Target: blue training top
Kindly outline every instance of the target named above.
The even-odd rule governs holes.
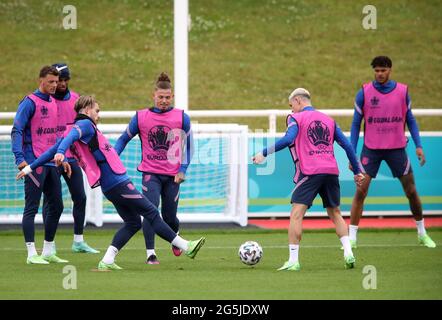
[[[26,96],[20,102],[15,116],[11,133],[11,141],[12,151],[14,154],[16,166],[25,160],[29,165],[36,159],[32,149],[32,139],[31,135],[30,122],[35,112],[36,105],[31,99]],[[33,93],[43,100],[50,102],[52,98],[47,94],[42,93],[37,88]],[[54,166],[54,163],[46,163],[45,166]]]
[[[191,126],[190,117],[184,112],[183,121],[183,126],[182,128],[185,132],[187,137],[185,155],[186,158],[183,162],[180,167],[179,172],[185,173],[191,161],[193,154],[193,134],[191,130]],[[135,135],[139,134],[138,122],[137,113],[131,120],[125,132],[120,136],[115,145],[115,149],[120,156],[127,144]],[[157,113],[163,112],[159,108],[155,107],[152,110]],[[170,111],[173,107],[169,107],[169,109],[164,112]]]
[[[355,103],[354,107],[355,107],[353,119],[351,129],[351,133],[350,140],[354,150],[356,153],[358,141],[361,123],[364,117],[363,115],[364,95],[362,87],[358,92],[356,96]],[[408,108],[406,115],[406,123],[408,127],[413,140],[415,144],[416,148],[422,148],[422,146],[419,133],[419,129],[415,118],[412,113],[411,108],[411,100],[407,92],[406,101]],[[385,94],[390,92],[396,88],[396,82],[392,80],[388,80],[385,84],[381,84],[377,81],[373,81],[374,87],[379,91]]]
[[[263,149],[262,154],[266,156],[274,152],[277,152],[291,145],[297,136],[298,132],[298,126],[296,122],[293,118],[290,118],[289,121],[290,126],[288,126],[285,136],[281,138],[272,146],[268,148]],[[359,165],[355,154],[350,143],[343,133],[339,126],[336,123],[335,128],[334,138],[337,143],[344,149],[351,164],[355,175],[360,173]],[[314,111],[315,109],[311,106],[307,106],[300,112],[309,111]]]
[[[54,155],[58,153],[64,154],[75,141],[80,140],[85,143],[89,143],[95,134],[95,130],[90,120],[86,119],[76,121],[76,125],[80,128],[81,132],[74,128],[70,130],[68,134],[64,139],[60,139],[57,143],[43,154],[35,161],[31,165],[32,170],[44,164],[53,159]],[[98,149],[93,152],[94,158],[98,161],[101,172],[100,182],[103,193],[111,189],[115,186],[129,179],[128,174],[115,174],[110,167],[101,151]]]

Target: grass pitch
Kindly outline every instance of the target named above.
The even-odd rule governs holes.
[[[440,108],[442,99],[442,23],[442,2],[438,0],[375,0],[368,2],[364,0],[238,0],[232,1],[204,0],[190,0],[191,27],[189,34],[189,110],[214,109],[287,109],[287,97],[295,87],[305,87],[312,93],[314,105],[319,108],[353,108],[355,95],[363,83],[373,79],[373,73],[369,64],[375,55],[389,55],[393,61],[393,79],[408,83],[413,108]],[[71,1],[77,10],[77,30],[64,30],[63,25],[65,1],[1,0],[0,5],[0,38],[2,42],[0,69],[0,111],[15,111],[22,97],[36,88],[38,71],[45,64],[63,61],[69,64],[72,76],[70,87],[81,94],[95,94],[104,110],[135,110],[150,104],[155,78],[161,71],[168,71],[173,78],[173,0],[89,1]],[[363,9],[369,3],[377,8],[377,30],[363,29]],[[268,127],[268,119],[262,118],[231,117],[221,121],[246,123],[253,129]],[[440,119],[433,117],[418,117],[421,130],[441,130]],[[336,119],[344,131],[350,128],[351,118]],[[277,129],[285,131],[285,121],[280,117]],[[0,120],[1,124],[11,124],[12,120]],[[199,122],[220,121],[212,118]],[[107,123],[116,123],[114,118]]]
[[[117,262],[125,270],[108,272],[93,272],[114,235],[114,230],[85,231],[87,243],[103,251],[99,255],[75,254],[70,251],[72,239],[71,230],[59,230],[56,240],[59,257],[70,260],[68,264],[76,269],[77,289],[64,290],[63,283],[70,274],[63,273],[64,265],[27,265],[25,248],[21,231],[0,231],[0,299],[159,299],[182,300],[198,299],[209,300],[240,299],[442,299],[442,229],[430,229],[429,233],[439,246],[433,250],[418,245],[415,231],[394,230],[378,232],[362,230],[359,236],[359,248],[354,251],[357,260],[356,269],[345,270],[339,241],[333,232],[305,232],[300,251],[300,261],[303,269],[299,272],[279,272],[275,271],[288,259],[286,231],[240,230],[183,230],[181,235],[192,240],[204,234],[208,240],[194,261],[184,256],[178,257],[173,256],[169,244],[161,239],[157,239],[157,251],[161,265],[146,265],[144,243],[141,233],[137,234],[119,254]],[[240,263],[237,253],[239,245],[248,240],[256,240],[263,246],[264,254],[260,263],[253,268]],[[374,266],[376,271],[376,289],[363,289],[364,277],[375,275],[362,272],[365,266]],[[36,242],[40,248],[43,238],[42,231],[36,233]]]

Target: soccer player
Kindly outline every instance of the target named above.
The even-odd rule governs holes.
[[[62,171],[63,177],[68,187],[73,203],[74,233],[74,237],[72,247],[72,251],[76,253],[84,252],[85,253],[100,253],[97,250],[89,246],[84,240],[83,234],[85,217],[86,201],[86,195],[84,190],[83,177],[81,170],[77,162],[68,152],[67,155],[71,170],[71,175],[69,178],[66,173]],[[53,65],[60,73],[56,91],[52,96],[57,106],[58,112],[58,135],[62,136],[68,124],[72,124],[74,122],[76,115],[74,108],[75,103],[79,96],[76,92],[69,90],[70,72],[68,66],[64,63],[57,63]],[[47,200],[44,196],[43,218],[47,209]]]
[[[161,197],[161,213],[164,220],[175,232],[179,232],[179,221],[177,217],[180,184],[185,180],[185,174],[191,160],[191,151],[192,137],[190,117],[181,110],[172,106],[173,96],[170,79],[166,73],[162,73],[157,80],[153,96],[154,106],[137,112],[130,122],[126,130],[120,137],[115,145],[115,149],[119,155],[131,139],[138,134],[141,140],[142,158],[138,170],[142,172],[142,193],[158,208]],[[147,255],[146,264],[160,264],[155,251],[155,234],[150,224],[146,221],[143,226]],[[173,245],[172,250],[175,256],[181,255],[181,250]]]
[[[47,163],[27,176],[24,183],[25,204],[22,222],[23,231],[28,254],[27,263],[32,264],[64,263],[69,261],[58,258],[56,254],[54,240],[60,216],[63,210],[63,205],[61,191],[60,173],[53,163]],[[39,88],[24,98],[20,103],[15,117],[11,134],[12,148],[17,166],[20,170],[32,163],[55,143],[57,138],[57,106],[51,95],[55,93],[59,77],[59,72],[55,67],[45,66],[40,70],[39,79]],[[45,229],[45,238],[41,257],[37,254],[35,243],[35,230],[34,221],[38,210],[42,191],[46,197],[48,206],[44,221]]]
[[[420,139],[418,126],[411,110],[411,100],[408,93],[407,85],[391,80],[392,62],[390,58],[385,56],[378,56],[373,59],[371,63],[375,76],[375,80],[362,86],[356,95],[355,108],[351,131],[351,143],[356,153],[361,123],[364,119],[364,143],[361,154],[361,167],[365,176],[362,185],[358,186],[352,203],[349,231],[350,238],[353,248],[357,248],[357,233],[359,222],[363,212],[363,205],[368,192],[371,180],[375,178],[382,161],[386,161],[394,177],[400,180],[405,194],[409,201],[410,208],[416,222],[419,243],[430,248],[436,247],[436,245],[426,232],[422,212],[422,205],[416,189],[414,177],[408,156],[405,150],[407,139],[405,135],[405,124],[407,124],[416,148],[416,154],[422,167],[425,163],[425,157]]]
[[[315,197],[319,194],[330,218],[336,226],[336,232],[344,248],[345,268],[354,268],[355,260],[349,240],[347,227],[340,211],[340,189],[338,177],[339,172],[334,153],[333,144],[335,140],[346,152],[348,158],[353,166],[355,184],[360,184],[364,177],[361,172],[354,152],[350,143],[332,118],[312,108],[310,93],[305,88],[297,88],[289,95],[289,103],[293,113],[287,117],[287,130],[285,136],[277,141],[276,144],[255,155],[251,160],[256,164],[262,163],[269,154],[289,147],[296,169],[294,180],[296,185],[291,198],[292,207],[290,215],[290,222],[288,231],[289,245],[289,260],[277,270],[299,271],[301,267],[298,257],[302,231],[302,221],[307,209],[311,207]]]
[[[116,270],[121,269],[115,262],[116,255],[130,239],[141,227],[141,216],[151,224],[155,232],[161,237],[185,252],[186,255],[193,259],[205,241],[204,237],[194,241],[187,241],[178,235],[162,220],[156,207],[136,189],[126,173],[126,170],[114,148],[96,127],[99,117],[99,105],[92,96],[80,96],[75,105],[75,110],[78,114],[73,125],[68,127],[64,135],[64,139],[60,139],[57,143],[33,163],[27,166],[17,175],[17,179],[29,174],[53,158],[56,165],[60,165],[65,158],[66,151],[69,149],[74,157],[85,172],[89,183],[92,188],[101,185],[103,193],[108,200],[112,202],[124,223],[123,227],[116,233],[111,244],[98,266],[98,270]]]

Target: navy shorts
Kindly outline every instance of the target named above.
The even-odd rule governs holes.
[[[321,174],[306,176],[301,175],[292,195],[291,203],[305,204],[309,208],[311,207],[316,196],[319,194],[322,199],[324,209],[325,208],[334,208],[340,206],[340,188],[338,176],[329,174]]]
[[[364,145],[362,150],[360,159],[363,171],[371,177],[376,178],[381,162],[385,160],[392,173],[393,177],[399,178],[412,172],[411,163],[406,153],[405,148],[397,149],[381,150],[377,150],[369,149]]]

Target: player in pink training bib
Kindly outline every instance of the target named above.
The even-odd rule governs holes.
[[[351,247],[346,224],[340,213],[340,189],[338,177],[339,172],[334,153],[334,141],[344,148],[350,161],[354,166],[354,177],[356,184],[360,184],[364,178],[360,170],[356,157],[349,142],[332,118],[314,109],[311,104],[310,92],[302,88],[296,88],[289,97],[289,102],[293,113],[287,117],[287,131],[285,136],[277,141],[275,145],[255,155],[252,160],[256,164],[262,163],[267,155],[289,147],[296,168],[294,178],[296,186],[293,192],[291,201],[292,207],[290,215],[290,224],[288,232],[289,240],[289,260],[277,270],[294,271],[299,271],[301,267],[298,258],[299,249],[302,233],[302,221],[306,212],[311,206],[315,197],[319,194],[330,218],[336,226],[336,232],[344,248],[345,268],[354,268],[355,260]]]
[[[25,178],[24,186],[25,196],[25,204],[22,222],[23,232],[28,253],[27,264],[65,263],[69,261],[58,258],[56,254],[55,244],[54,240],[60,217],[63,211],[63,204],[61,190],[60,173],[53,163],[47,163]],[[59,78],[59,72],[55,67],[45,66],[40,70],[39,81],[39,88],[22,100],[19,105],[15,118],[11,134],[12,144],[12,150],[15,156],[17,168],[20,170],[32,163],[55,143],[57,139],[57,106],[51,95],[55,92]],[[35,227],[34,222],[39,206],[42,192],[47,200],[48,207],[44,221],[45,229],[45,239],[41,255],[38,255],[35,245]]]
[[[356,97],[354,114],[351,132],[351,142],[356,153],[361,122],[364,121],[364,143],[361,154],[361,164],[365,177],[364,182],[357,189],[352,204],[349,231],[350,239],[353,248],[357,248],[357,235],[358,227],[363,211],[364,202],[372,179],[376,178],[381,162],[385,161],[391,170],[393,177],[398,178],[408,199],[411,211],[415,220],[418,234],[418,242],[430,248],[436,247],[434,241],[430,238],[425,229],[421,201],[416,190],[415,181],[410,162],[406,152],[407,139],[405,135],[405,126],[407,124],[416,147],[416,154],[420,161],[421,167],[425,162],[425,157],[420,139],[418,126],[411,110],[411,100],[408,94],[408,86],[390,79],[392,64],[391,59],[385,56],[379,56],[374,58],[371,64],[375,74],[375,80],[362,86]]]
[[[72,213],[74,221],[74,234],[71,249],[74,253],[90,253],[92,254],[99,253],[99,251],[89,246],[84,240],[84,229],[86,210],[86,197],[83,179],[83,175],[81,169],[68,150],[66,156],[71,168],[71,174],[69,178],[66,173],[62,172],[61,173],[69,190],[73,204],[72,209]],[[57,63],[52,65],[60,72],[59,80],[55,93],[51,96],[54,100],[57,106],[57,129],[58,137],[62,137],[68,125],[73,124],[77,114],[74,109],[75,103],[80,95],[69,88],[69,84],[71,77],[70,71],[68,67],[65,63]],[[45,196],[42,213],[44,218],[47,210],[47,202]]]
[[[157,80],[153,96],[154,106],[137,111],[136,115],[132,118],[126,130],[120,137],[114,147],[119,155],[132,138],[138,135],[141,141],[142,158],[137,170],[142,172],[142,186],[143,194],[158,208],[161,200],[161,215],[164,220],[175,232],[179,232],[179,221],[177,213],[180,191],[180,185],[185,179],[185,174],[191,160],[192,135],[190,117],[182,110],[172,106],[173,96],[171,82],[167,74],[163,72]],[[147,258],[146,263],[153,265],[160,264],[155,249],[155,233],[148,223],[143,223],[143,232],[145,239]],[[177,247],[172,247],[172,251],[175,256],[181,255],[181,251]]]

